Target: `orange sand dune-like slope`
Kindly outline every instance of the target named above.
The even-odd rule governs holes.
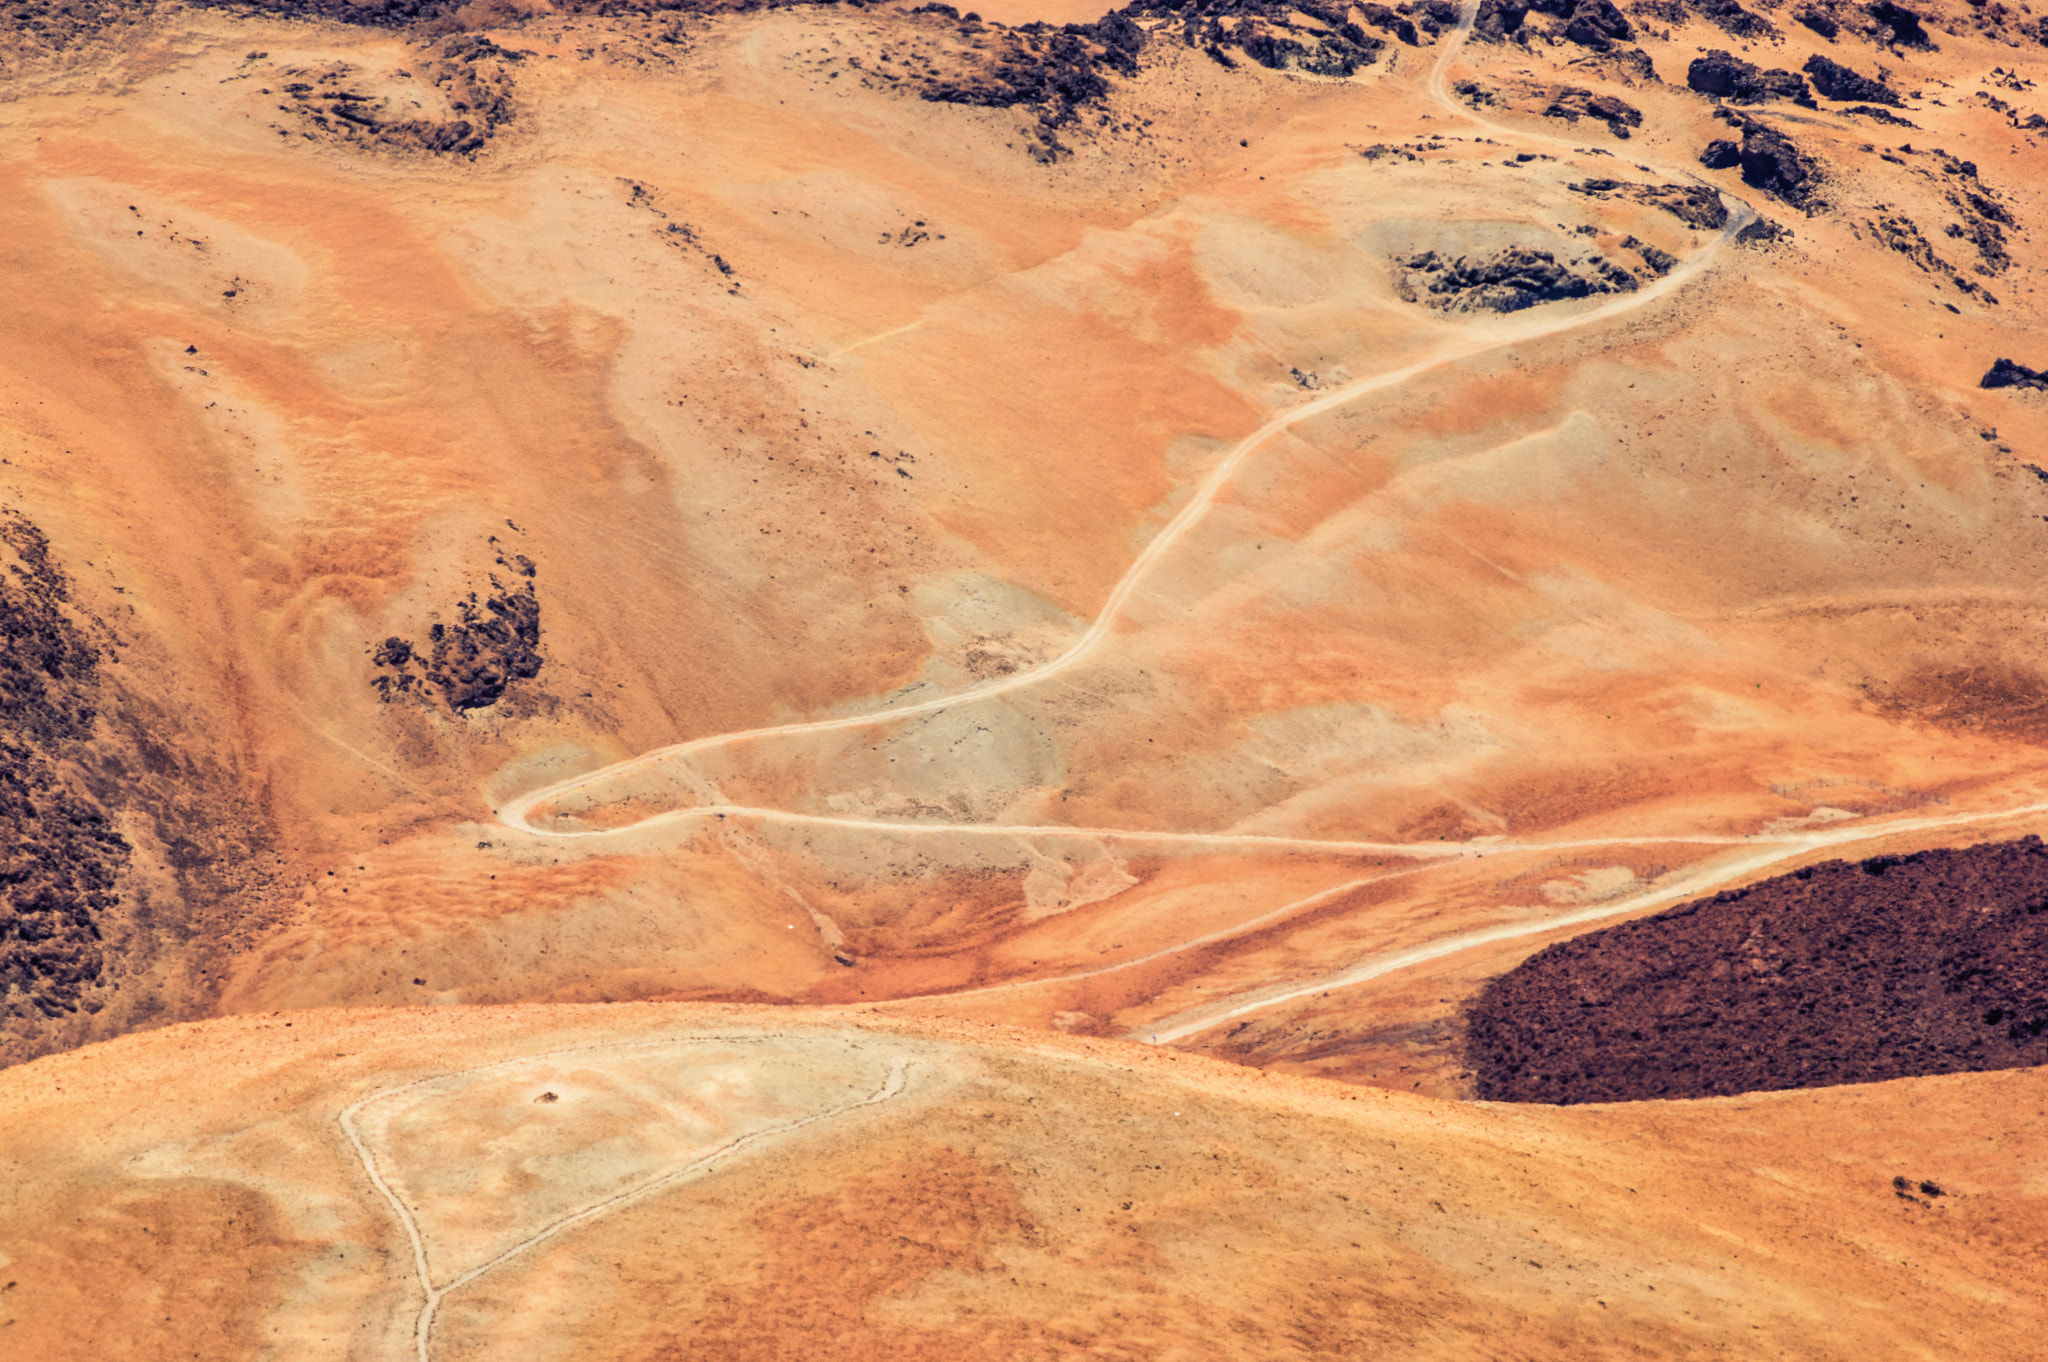
[[[1465,1018],[1486,986],[1549,944],[1785,873],[2041,832],[2048,414],[2034,225],[2047,177],[2037,19],[2005,7],[1467,6],[1134,5],[1113,15],[815,3],[33,4],[0,20],[0,570],[1,1052],[23,1094],[75,1071],[129,1094],[87,1141],[76,1107],[26,1106],[0,1150],[25,1172],[17,1222],[100,1226],[0,1250],[41,1274],[18,1329],[91,1316],[122,1335],[345,1355],[807,1353],[841,1332],[875,1356],[1099,1348],[1142,1357],[1388,1351],[1544,1355],[2026,1355],[2035,1325],[2016,1265],[2039,1220],[2014,1164],[2031,1069],[1748,1099],[1542,1113],[1476,1104]],[[1211,1132],[1152,1160],[1119,1085],[1168,1107],[1185,1071]],[[279,1068],[288,1036],[334,1032],[313,1068]],[[103,1290],[63,1267],[111,1254],[129,1276]]]

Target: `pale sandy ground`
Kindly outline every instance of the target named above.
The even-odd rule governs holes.
[[[300,1013],[168,1027],[0,1074],[0,1143],[10,1164],[0,1223],[0,1327],[20,1357],[564,1358],[1405,1357],[2041,1357],[2042,1300],[2034,1285],[2048,1227],[2039,1071],[1915,1080],[1813,1093],[1562,1110],[1448,1103],[1253,1072],[1167,1052],[944,1023],[902,1028],[865,1014],[641,1006]],[[421,1347],[424,1295],[411,1242],[369,1167],[414,1220],[437,1300]]]
[[[607,1062],[585,1080],[637,1135],[523,1145],[531,1100],[476,1065],[705,1027],[709,1013],[509,1007],[704,996],[853,1005],[1050,1032],[1163,1040],[1254,1065],[1443,1097],[1464,1092],[1453,1021],[1474,987],[1561,932],[1807,862],[2041,831],[2048,402],[1974,386],[1994,356],[2045,365],[2032,231],[2048,154],[1969,94],[2014,52],[1947,32],[1939,54],[1888,57],[1920,132],[1789,109],[1837,207],[1813,219],[1710,174],[1796,234],[1775,248],[1723,247],[1644,206],[1572,192],[1587,175],[1673,179],[1724,126],[1681,87],[1613,85],[1551,48],[1475,50],[1459,70],[1508,93],[1485,128],[1424,99],[1428,47],[1329,83],[1156,50],[1051,167],[1024,154],[1022,114],[932,104],[856,71],[951,31],[934,16],[794,10],[691,23],[680,49],[633,22],[542,20],[495,36],[520,49],[516,116],[475,161],[364,150],[312,136],[265,91],[322,76],[399,90],[422,54],[398,35],[197,15],[133,48],[23,81],[0,107],[0,266],[17,285],[0,326],[0,500],[30,513],[124,645],[117,700],[162,744],[150,772],[190,794],[177,817],[134,814],[123,955],[90,1013],[10,1024],[9,1058],[192,1016],[263,1016],[156,1033],[2,1074],[15,1181],[1,1305],[37,1355],[91,1355],[97,1327],[137,1357],[216,1331],[203,1351],[406,1356],[420,1304],[402,1232],[347,1146],[338,1114],[383,1086],[436,1077],[415,1113],[366,1107],[363,1137],[431,1182],[456,1148],[501,1149],[508,1165],[447,1181],[436,1281],[575,1202],[887,1081],[887,1067],[820,1079],[844,1022],[745,1020],[809,1038],[724,1064],[749,1096],[712,1102]],[[1537,1114],[1322,1089],[1197,1062],[944,1030],[885,1032],[912,1065],[904,1096],[798,1128],[477,1278],[438,1313],[436,1355],[751,1355],[845,1328],[849,1356],[1103,1347],[1131,1357],[1410,1350],[1414,1356],[2032,1356],[2040,1189],[2026,1165],[2036,1075],[1965,1077],[1727,1103]],[[1705,266],[1676,289],[1567,331],[1432,314],[1397,296],[1390,256],[1518,242],[1614,254],[1630,235]],[[498,548],[537,562],[547,667],[491,711],[377,702],[367,651],[483,586]],[[2017,220],[1993,308],[1869,240],[1870,217],[1903,211],[1961,263],[1929,146],[1972,159]],[[722,743],[598,779],[504,824],[523,796],[681,742],[920,704],[1058,659],[1119,599],[1098,646],[1044,682],[894,721]],[[1609,89],[1645,110],[1634,139],[1544,119],[1519,81]],[[1241,446],[1247,435],[1334,390],[1455,350],[1457,357]],[[1698,24],[1645,43],[1668,81],[1723,34]],[[1235,448],[1246,456],[1139,579],[1128,574]],[[1201,1073],[1203,1134],[1158,1124],[1182,1073]],[[1799,31],[1763,64],[1879,58]],[[1958,1191],[1928,1207],[1892,1195],[1895,1172]],[[285,1063],[282,1010],[327,1058]],[[193,886],[198,861],[232,869],[231,893]],[[303,1012],[432,1003],[489,1012]],[[1255,1229],[1272,1266],[1234,1265]]]

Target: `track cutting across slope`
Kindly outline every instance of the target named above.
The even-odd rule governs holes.
[[[680,808],[608,828],[566,830],[535,827],[531,819],[546,803],[628,773],[732,744],[880,726],[1003,695],[1052,680],[1083,662],[1111,636],[1129,603],[1155,568],[1203,518],[1244,465],[1274,438],[1302,422],[1450,364],[1493,351],[1570,332],[1637,311],[1673,293],[1699,274],[1756,214],[1737,199],[1726,225],[1691,257],[1652,284],[1597,307],[1561,318],[1475,324],[1466,335],[1409,365],[1354,381],[1277,415],[1237,442],[1203,480],[1186,503],[1144,547],[1112,588],[1089,627],[1066,650],[1046,662],[936,698],[860,714],[767,726],[711,735],[657,748],[603,768],[555,782],[511,799],[496,812],[502,824],[514,830],[548,837],[608,837],[662,823],[737,811],[737,806]],[[1443,78],[1470,35],[1478,5],[1468,2],[1425,86],[1432,99],[1445,109],[1508,136],[1567,147],[1565,140],[1518,130],[1477,118],[1449,97]]]
[[[1359,982],[1469,948],[1636,911],[1715,889],[1764,867],[1808,852],[1905,832],[1933,830],[2048,813],[2048,804],[1888,822],[1798,835],[1721,835],[1690,833],[1529,841],[1488,838],[1466,842],[1390,843],[1223,833],[1183,833],[1051,825],[1031,826],[919,822],[843,817],[721,802],[684,806],[606,828],[537,827],[533,819],[548,804],[620,776],[735,744],[878,727],[1019,691],[1054,679],[1081,664],[1107,641],[1152,572],[1204,518],[1243,467],[1278,436],[1304,421],[1461,360],[1562,334],[1635,313],[1686,286],[1759,215],[1748,204],[1726,195],[1728,223],[1668,275],[1633,293],[1563,317],[1481,322],[1411,364],[1345,384],[1299,406],[1276,414],[1233,445],[1122,574],[1085,631],[1064,651],[1041,664],[943,696],[868,712],[711,735],[668,746],[516,796],[497,811],[507,828],[543,838],[609,838],[667,823],[734,818],[901,836],[966,835],[1036,838],[1085,837],[1110,842],[1410,858],[1441,863],[1493,853],[1677,844],[1759,848],[1752,854],[1724,859],[1648,894],[1552,918],[1456,935],[1364,961],[1328,979],[1267,987],[1158,1030],[1161,1041],[1189,1036],[1232,1017],[1280,1004],[1306,992]],[[1127,961],[1077,972],[928,996],[962,996],[1096,977],[1242,934],[1384,877],[1356,877],[1218,931]],[[1471,36],[1479,5],[1469,0],[1423,84],[1431,100],[1463,121],[1505,138],[1575,150],[1570,140],[1489,120],[1452,97],[1448,75]],[[1704,185],[1687,169],[1659,173]]]
[[[414,1334],[419,1362],[430,1362],[432,1325],[440,1305],[448,1296],[492,1270],[576,1226],[683,1181],[708,1172],[738,1152],[768,1140],[898,1096],[904,1090],[909,1061],[894,1059],[881,1085],[864,1097],[738,1135],[700,1156],[641,1183],[552,1220],[523,1239],[438,1287],[433,1284],[423,1235],[416,1216],[391,1185],[355,1122],[360,1113],[374,1104],[427,1085],[541,1059],[596,1050],[639,1049],[717,1039],[758,1043],[770,1036],[672,1038],[633,1046],[595,1046],[523,1056],[478,1068],[437,1074],[373,1093],[341,1111],[337,1121],[370,1181],[405,1231],[413,1253],[414,1270],[424,1297]]]

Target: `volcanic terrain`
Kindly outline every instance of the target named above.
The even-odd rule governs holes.
[[[0,689],[0,1161],[0,1335],[26,1356],[1457,1356],[2041,1356],[2043,940],[2048,779],[2048,359],[2038,224],[2048,202],[2048,19],[2020,3],[1138,0],[1127,7],[677,0],[0,0]]]

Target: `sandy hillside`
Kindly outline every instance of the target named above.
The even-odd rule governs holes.
[[[1268,1075],[1152,1050],[955,1025],[903,1029],[863,1014],[630,1006],[300,1013],[169,1027],[0,1074],[11,1196],[0,1212],[0,1320],[20,1356],[55,1357],[997,1357],[1287,1358],[1340,1355],[1518,1358],[2040,1356],[2041,1298],[2029,1286],[2044,1242],[2040,1122],[2004,1123],[2048,1099],[2040,1070],[1701,1102],[1568,1109],[1461,1105]]]
[[[0,21],[0,703],[0,1047],[18,1225],[73,1224],[70,1240],[0,1229],[37,1355],[94,1355],[75,1319],[224,1356],[595,1355],[784,1354],[843,1326],[875,1357],[1094,1347],[1133,1357],[1408,1349],[1424,1356],[1595,1355],[2024,1356],[2040,1326],[2020,1283],[2041,1227],[2023,1156],[2037,1068],[1722,1100],[1546,1111],[1477,1104],[1466,1022],[1478,997],[1547,946],[1789,873],[1859,885],[1848,867],[2048,829],[2048,350],[2037,227],[2048,169],[2048,25],[2023,4],[1557,0],[1348,6],[1146,0],[1125,9],[567,0],[19,0]],[[1954,1016],[2017,1029],[1997,1064],[2032,1062],[2048,998],[1976,1005],[1981,972],[1941,962]],[[1118,1094],[1187,1092],[1210,1124],[1153,1162]],[[427,1280],[443,1285],[561,1222],[422,1319],[420,1268],[391,1199],[414,1207]],[[1668,985],[1692,1019],[1755,942]],[[103,1291],[64,1266],[104,1259],[136,1284]]]
[[[877,1001],[1130,965],[1107,983],[1008,990],[994,1016],[1103,1034],[1148,1034],[1218,995],[1326,983],[1389,951],[1519,924],[1504,963],[1568,915],[1654,906],[1842,847],[1977,840],[2033,827],[2044,666],[2034,621],[2048,508],[2041,392],[1976,387],[1995,359],[2040,362],[2030,228],[2044,155],[2019,74],[2026,26],[1953,25],[1928,49],[1790,22],[1639,15],[1591,47],[1544,13],[1488,10],[1470,43],[1422,8],[1348,39],[1314,20],[1121,18],[1071,36],[886,9],[589,15],[473,6],[407,27],[172,6],[99,25],[40,11],[18,32],[3,141],[8,265],[6,498],[94,669],[58,678],[83,726],[21,736],[121,844],[49,852],[93,865],[56,903],[10,984],[16,1057],[167,1018],[288,1006],[692,996]],[[1831,52],[1893,103],[1715,101],[1682,83],[1709,41],[1753,76]],[[1423,1005],[1341,995],[1311,1030],[1354,1057],[1440,1022],[1459,985]],[[1754,145],[1750,163],[1707,170],[1707,144]]]

